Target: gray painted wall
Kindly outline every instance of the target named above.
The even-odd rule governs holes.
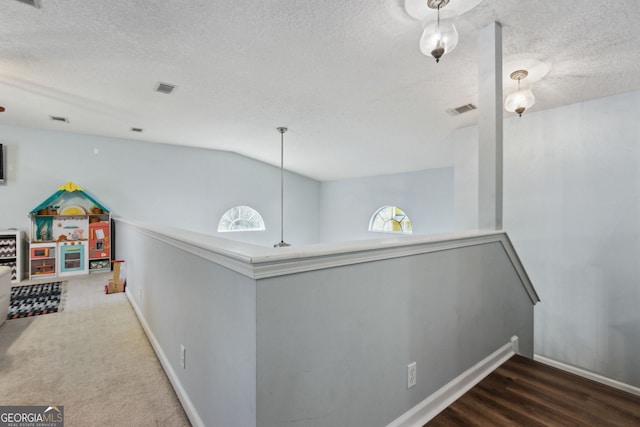
[[[261,232],[219,234],[226,238],[251,241],[259,244],[272,245],[280,240],[280,169],[233,153],[135,141],[6,126],[0,125],[0,142],[6,145],[8,176],[7,183],[0,186],[0,230],[11,227],[29,229],[28,212],[57,190],[59,186],[68,181],[77,183],[119,216],[216,235],[219,220],[226,210],[236,205],[247,204],[260,212],[268,230]],[[290,243],[301,244],[317,242],[319,238],[319,203],[320,185],[317,181],[288,172],[285,175],[285,237]]]
[[[259,280],[257,287],[257,425],[264,427],[385,426],[517,335],[520,339],[522,353],[531,356],[533,349],[533,306],[500,243],[488,244]],[[407,390],[407,364],[417,361],[417,386]]]
[[[540,355],[640,387],[640,283],[638,265],[640,254],[640,123],[637,119],[640,92],[633,92],[541,112],[532,111],[505,121],[504,158],[504,228],[509,234],[541,299],[535,310],[535,351]],[[463,175],[456,183],[456,215],[458,228],[473,228],[473,223],[458,210],[473,210],[473,177],[465,174],[466,166],[474,160],[461,154],[466,153],[472,156],[476,149],[472,131],[461,129],[468,138],[458,138],[456,149],[458,165],[456,176]]]
[[[454,168],[441,168],[400,174],[322,182],[321,193],[320,237],[322,242],[333,242],[384,237],[379,233],[369,232],[368,228],[371,217],[381,206],[394,205],[402,209],[408,216],[411,221],[414,234],[432,234],[445,233],[454,230],[454,199],[453,195],[454,181]]]
[[[117,222],[117,251],[126,261],[122,268],[127,282],[127,293],[133,298],[183,389],[206,426],[255,426],[256,396],[256,288],[254,280],[137,232],[133,227]],[[180,344],[186,347],[186,370],[180,366]]]

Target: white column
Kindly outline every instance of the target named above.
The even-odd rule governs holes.
[[[500,23],[494,22],[479,31],[478,40],[478,125],[479,137],[478,162],[478,223],[480,230],[498,230],[502,229],[503,177],[503,119],[502,96],[502,28]]]

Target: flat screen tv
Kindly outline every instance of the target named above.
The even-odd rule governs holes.
[[[0,144],[0,183],[4,183],[5,176],[4,175],[4,159],[3,144]]]

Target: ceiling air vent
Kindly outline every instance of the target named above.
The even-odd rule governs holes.
[[[68,118],[60,116],[50,116],[50,119],[54,121],[64,122],[69,123],[69,122]]]
[[[176,86],[171,84],[159,82],[155,88],[155,91],[166,94],[170,94],[178,87]]]
[[[41,8],[41,1],[39,0],[16,0],[22,3],[27,4],[34,7],[39,8]]]
[[[144,131],[143,130],[142,128],[133,127],[131,128],[130,129],[131,132],[136,132],[140,133]]]
[[[471,104],[467,104],[462,106],[450,109],[447,110],[448,113],[453,116],[459,115],[467,112],[470,111],[477,109],[476,105]]]

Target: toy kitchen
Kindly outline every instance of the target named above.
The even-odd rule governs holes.
[[[53,239],[58,242],[58,254],[59,258],[58,271],[58,275],[61,276],[84,273],[88,273],[88,247],[86,239],[88,235],[87,222],[83,217],[64,217],[62,216],[53,218],[53,228],[52,232]]]
[[[78,275],[93,272],[110,270],[111,250],[111,224],[109,211],[95,199],[74,183],[68,182],[55,193],[30,212],[32,224],[29,246],[29,275],[31,279],[49,277]]]

